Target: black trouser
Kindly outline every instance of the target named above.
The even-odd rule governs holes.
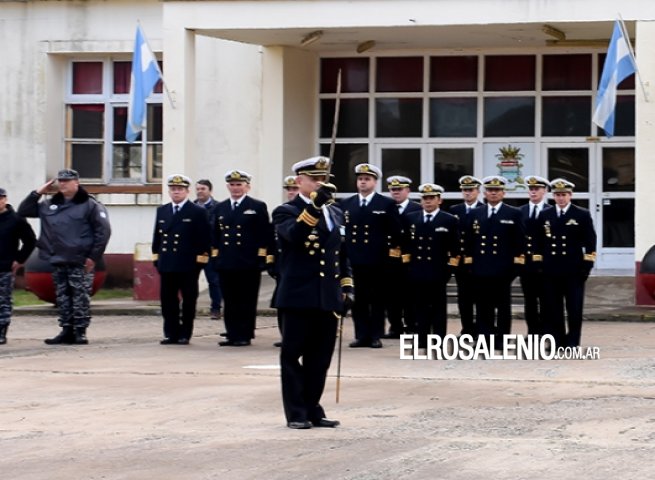
[[[356,288],[355,301],[352,311],[355,331],[355,338],[365,343],[380,339],[384,332],[385,312],[385,303],[384,294],[386,290],[385,282],[389,280],[384,275],[384,266],[370,265],[352,266],[353,274],[353,280]]]
[[[261,277],[261,270],[256,269],[231,270],[219,269],[219,280],[223,298],[224,309],[223,316],[228,339],[232,341],[250,341],[255,335],[257,307]]]
[[[411,281],[412,301],[419,339],[419,348],[427,348],[427,334],[433,334],[439,335],[443,340],[447,332],[447,307],[446,282],[442,281]]]
[[[280,356],[282,395],[285,415],[288,422],[317,421],[326,416],[320,404],[335,344],[338,320],[334,313],[313,309],[282,309],[282,315],[284,327]]]
[[[200,268],[192,271],[182,272],[160,272],[160,295],[162,314],[164,321],[163,329],[164,337],[175,341],[183,338],[191,339],[193,332],[194,321],[196,313],[196,307],[199,289],[198,282]]]
[[[539,335],[545,333],[542,320],[544,287],[543,274],[534,272],[531,272],[521,275],[520,280],[524,298],[524,314],[527,326],[527,332],[530,336],[534,334]]]
[[[583,316],[584,293],[585,289],[585,279],[578,274],[570,274],[566,275],[544,275],[544,308],[546,333],[552,334],[555,339],[557,346],[580,346],[581,331]],[[568,322],[568,332],[567,334],[564,308]]]
[[[514,276],[506,275],[499,276],[473,276],[476,287],[476,296],[477,330],[479,335],[483,335],[488,338],[491,334],[498,335],[505,335],[511,333],[511,284]]]
[[[472,274],[463,270],[462,268],[457,268],[455,275],[457,286],[457,300],[462,329],[461,332],[462,335],[467,334],[474,336],[478,333],[476,328],[474,312],[475,298],[474,282]]]
[[[416,327],[410,300],[410,293],[407,269],[406,265],[399,263],[388,267],[386,278],[391,280],[387,282],[386,294],[387,310],[387,319],[389,323],[389,333],[400,334],[407,332],[414,332]]]

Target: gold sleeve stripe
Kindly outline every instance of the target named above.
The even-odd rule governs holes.
[[[312,227],[316,226],[319,222],[319,219],[313,216],[305,209],[297,218],[297,222],[303,222]]]
[[[535,254],[533,255],[532,256],[532,261],[535,262],[539,262],[543,261],[543,257],[544,256]]]
[[[211,257],[217,257],[219,253],[219,249],[215,248],[212,248],[211,251]]]
[[[205,264],[209,262],[209,256],[207,255],[198,255],[196,258],[196,262],[199,263]]]
[[[158,261],[159,257],[159,254],[152,254],[152,261]]]
[[[389,256],[393,258],[400,258],[401,256],[401,250],[398,248],[393,248],[389,249]]]
[[[524,265],[525,263],[525,257],[522,255],[518,257],[514,257],[514,262],[515,264]]]
[[[451,266],[456,267],[459,265],[460,259],[459,257],[451,257],[449,260],[448,264]]]
[[[596,252],[594,252],[590,254],[584,254],[584,260],[587,261],[595,262],[596,260]]]
[[[343,287],[353,287],[354,285],[353,279],[349,277],[345,277],[340,280],[340,286]]]
[[[266,258],[266,263],[269,264],[273,264],[275,261],[275,259],[274,255],[267,255]]]
[[[473,262],[473,257],[464,257],[464,264],[467,265],[472,264]]]
[[[402,263],[409,263],[411,260],[411,254],[403,254],[401,258],[402,258]]]
[[[265,248],[262,248],[258,249],[258,256],[262,257],[266,257],[267,255],[267,249]]]

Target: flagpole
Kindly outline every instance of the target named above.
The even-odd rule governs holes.
[[[636,60],[635,54],[631,44],[629,35],[626,26],[622,17],[619,12],[619,14],[617,14],[620,28],[628,46],[629,53],[635,66],[635,70],[637,78],[642,90],[644,97],[645,102],[649,102],[648,96],[643,83]]]
[[[168,88],[164,78],[163,73],[160,68],[156,56],[154,64],[162,82],[162,85],[169,101],[171,108],[175,109],[175,104],[173,100],[172,96]],[[139,19],[137,19],[138,28],[141,30],[142,36],[144,40],[150,51],[154,56],[154,52],[151,46],[147,37],[144,32]]]

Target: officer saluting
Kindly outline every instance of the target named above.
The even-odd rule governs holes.
[[[346,236],[346,247],[353,270],[354,280],[357,287],[357,300],[352,310],[356,340],[349,345],[353,348],[360,347],[382,348],[380,339],[384,333],[385,311],[385,303],[384,294],[387,290],[386,270],[391,258],[400,263],[400,245],[402,229],[396,203],[391,199],[375,192],[376,185],[383,172],[377,167],[366,162],[355,167],[358,193],[342,201],[341,205],[344,212]]]
[[[447,332],[447,308],[446,285],[452,273],[452,269],[458,265],[460,246],[458,239],[458,221],[456,217],[440,209],[441,195],[445,189],[435,184],[424,184],[419,187],[422,209],[408,214],[404,221],[403,261],[409,263],[408,273],[412,304],[415,315],[420,348],[427,348],[427,334],[437,334],[443,338]]]
[[[543,334],[543,309],[544,305],[543,292],[544,288],[542,262],[533,262],[532,257],[534,251],[536,239],[542,229],[538,219],[542,211],[552,208],[546,201],[546,193],[549,186],[549,181],[541,176],[529,175],[524,180],[529,190],[530,201],[520,207],[526,230],[526,262],[520,277],[524,300],[524,313],[528,334]]]
[[[351,304],[353,285],[341,235],[343,215],[339,207],[332,202],[333,186],[320,183],[328,180],[329,158],[315,157],[294,164],[300,194],[293,200],[276,208],[272,215],[280,249],[279,264],[279,281],[273,305],[281,312],[283,320],[283,337],[280,357],[283,403],[288,428],[307,429],[313,427],[336,427],[340,422],[327,419],[320,402],[335,343],[339,315],[345,312],[344,300]]]
[[[153,259],[160,276],[160,293],[164,335],[161,344],[175,344],[188,345],[192,335],[198,294],[198,280],[200,272],[209,259],[210,244],[209,239],[210,231],[208,218],[205,209],[188,200],[189,188],[192,182],[187,176],[176,174],[166,178],[171,202],[159,207],[156,216],[152,246]],[[179,299],[180,293],[182,298],[181,309]]]
[[[462,329],[461,330],[461,335],[468,334],[473,336],[477,335],[474,313],[475,295],[475,286],[469,267],[460,262],[459,266],[455,272],[457,287],[457,299]],[[482,183],[479,179],[470,175],[466,175],[459,178],[460,188],[464,202],[451,206],[449,212],[459,218],[459,228],[461,248],[460,253],[462,256],[465,239],[466,230],[471,218],[470,212],[485,205],[482,201],[478,199],[479,193],[479,188]]]
[[[268,250],[273,243],[273,235],[266,204],[247,195],[252,176],[243,170],[229,170],[224,177],[231,196],[227,199],[218,203],[213,210],[212,255],[215,259],[214,267],[218,270],[221,290],[223,294],[224,308],[224,320],[227,333],[227,340],[219,342],[219,346],[248,346],[254,336],[258,298],[261,279],[261,271],[266,268],[267,254]]]
[[[520,210],[502,202],[507,181],[503,176],[488,176],[483,179],[487,207],[475,209],[471,213],[471,220],[465,232],[465,263],[471,266],[474,282],[480,287],[476,289],[477,334],[488,337],[492,334],[505,335],[511,332],[511,284],[517,273],[517,266],[524,263],[525,232]]]
[[[575,184],[559,177],[549,183],[557,206],[542,212],[539,218],[541,229],[537,239],[536,253],[532,256],[535,262],[543,261],[544,281],[544,309],[547,333],[554,335],[557,346],[580,346],[585,283],[596,259],[596,234],[589,211],[570,203]],[[568,319],[568,333],[566,329],[564,311],[565,305]]]
[[[388,269],[388,275],[393,281],[388,283],[389,288],[386,295],[387,301],[387,316],[389,323],[389,332],[382,338],[398,338],[403,332],[415,332],[415,322],[413,318],[407,279],[407,265],[400,263],[392,263]],[[391,196],[395,202],[402,221],[410,212],[421,211],[421,206],[416,202],[412,201],[409,197],[412,180],[408,177],[396,175],[387,178],[387,186]]]

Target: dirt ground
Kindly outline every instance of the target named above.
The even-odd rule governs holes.
[[[2,381],[0,408],[0,462],[3,479],[390,479],[577,479],[652,478],[655,453],[655,323],[585,322],[582,343],[600,348],[600,360],[545,360],[399,361],[398,340],[387,340],[382,350],[343,348],[341,403],[335,404],[335,360],[323,402],[329,416],[343,422],[338,429],[293,430],[286,428],[281,406],[275,319],[262,316],[253,346],[245,348],[217,347],[222,323],[199,317],[191,346],[160,346],[161,320],[153,316],[96,317],[89,331],[90,346],[45,346],[41,340],[59,331],[52,317],[17,316],[9,330],[9,344],[0,347]],[[345,344],[352,338],[351,321],[346,321]],[[457,332],[456,321],[450,322],[449,333]],[[522,332],[523,322],[515,322],[515,331]]]

